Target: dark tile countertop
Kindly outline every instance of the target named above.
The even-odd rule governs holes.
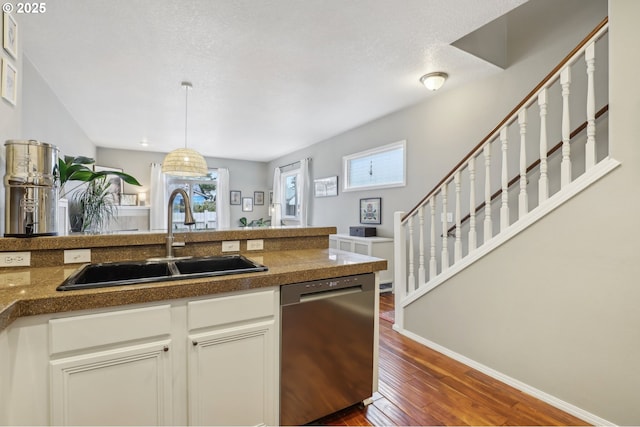
[[[0,270],[0,331],[5,328],[18,317],[124,305],[210,295],[220,293],[283,285],[293,283],[379,271],[387,268],[387,261],[362,255],[331,249],[301,249],[297,250],[270,251],[257,254],[245,254],[246,257],[267,266],[269,270],[265,272],[161,282],[93,289],[92,290],[56,291],[56,287],[70,274],[77,269],[78,265],[29,268],[13,268]]]

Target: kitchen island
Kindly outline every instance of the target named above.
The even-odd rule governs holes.
[[[101,424],[278,424],[279,298],[280,285],[375,272],[386,268],[386,261],[327,248],[329,229],[272,230],[262,234],[255,230],[242,230],[207,236],[197,233],[186,233],[182,237],[187,243],[184,255],[214,255],[223,240],[238,238],[242,255],[270,268],[264,272],[63,292],[54,290],[78,265],[49,265],[60,251],[91,245],[94,251],[117,262],[123,254],[157,255],[155,245],[162,246],[162,239],[147,235],[134,237],[140,243],[127,251],[108,245],[116,243],[122,247],[122,239],[113,240],[113,236],[97,236],[73,242],[60,238],[39,242],[45,254],[35,255],[41,266],[27,268],[19,267],[0,270],[0,387],[0,424],[66,424],[95,422]],[[100,403],[106,399],[130,413],[111,409],[112,419],[91,419],[92,415],[105,409]],[[264,250],[246,251],[247,244],[245,240],[264,239]],[[17,239],[19,245],[36,242]]]

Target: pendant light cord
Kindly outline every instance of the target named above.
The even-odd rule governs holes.
[[[189,86],[185,84],[185,150],[187,147],[187,139],[188,119],[188,94]]]
[[[185,150],[187,147],[187,140],[188,120],[188,92],[191,87],[192,89],[192,84],[190,83],[192,82],[184,81],[180,84],[185,87]]]

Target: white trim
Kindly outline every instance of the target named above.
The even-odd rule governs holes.
[[[504,231],[494,237],[488,242],[469,254],[459,262],[453,265],[433,279],[421,285],[418,290],[409,295],[401,301],[402,309],[445,282],[449,279],[527,228],[569,200],[616,168],[621,163],[611,157],[607,157],[575,180],[564,189],[555,194],[533,210],[522,219],[516,222]]]
[[[617,425],[585,410],[520,381],[480,363],[409,331],[399,328],[394,324],[393,329],[406,337],[426,346],[472,368],[500,381],[559,409],[593,425],[600,426],[615,426]]]
[[[344,179],[343,180],[343,192],[368,190],[375,189],[382,189],[387,188],[402,187],[406,186],[407,179],[406,162],[407,153],[406,144],[406,140],[402,140],[367,150],[348,155],[342,157]],[[395,150],[401,148],[402,148],[403,160],[403,173],[402,182],[398,182],[386,184],[362,186],[353,187],[350,182],[349,175],[349,162],[352,160],[361,158],[376,154]]]

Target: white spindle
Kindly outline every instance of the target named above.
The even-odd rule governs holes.
[[[442,267],[442,271],[448,268],[449,264],[448,245],[448,233],[447,192],[447,183],[445,182],[441,188],[442,198],[442,256],[441,263]]]
[[[407,287],[409,292],[411,292],[416,289],[416,284],[414,270],[414,247],[413,224],[413,215],[408,218],[409,249],[408,260],[409,270]]]
[[[484,230],[484,243],[491,239],[493,235],[493,231],[491,213],[491,181],[490,177],[491,165],[491,149],[490,142],[486,144],[483,150],[485,161],[485,207]]]
[[[434,278],[437,274],[436,246],[436,215],[435,194],[430,201],[431,220],[430,227],[430,255],[429,272],[429,276],[430,280]]]
[[[456,198],[456,209],[455,216],[456,224],[455,233],[454,256],[454,261],[457,262],[462,259],[462,252],[461,229],[461,173],[459,169],[455,174],[454,178]]]
[[[469,223],[470,225],[468,241],[469,239],[469,252],[477,248],[476,215],[475,185],[475,156],[472,156],[469,160],[468,165],[470,184],[470,196],[469,200],[470,204],[470,216]]]
[[[419,228],[420,236],[419,252],[420,256],[419,260],[418,277],[418,287],[425,283],[425,274],[424,251],[424,205],[419,208]]]
[[[561,173],[561,187],[563,188],[571,182],[571,175],[572,171],[570,155],[570,135],[571,131],[570,118],[570,110],[569,101],[571,77],[571,71],[568,65],[561,73],[560,78],[563,102],[562,125],[562,150]]]
[[[587,74],[588,78],[587,87],[587,125],[586,160],[586,168],[587,170],[594,166],[596,157],[595,136],[596,132],[595,121],[595,84],[594,80],[595,62],[595,42],[592,42],[586,49],[585,54],[585,58],[587,66]]]
[[[504,231],[509,225],[508,187],[508,170],[507,163],[508,159],[507,152],[508,148],[507,129],[505,125],[500,132],[500,138],[502,151],[501,180],[501,186],[502,190],[501,197],[500,222],[500,231]]]
[[[543,88],[538,97],[538,102],[540,113],[540,167],[539,190],[539,203],[541,203],[547,199],[549,194],[549,190],[547,156],[547,128],[546,124],[547,108],[547,89]]]
[[[528,213],[527,177],[526,143],[526,136],[527,114],[526,109],[522,109],[519,113],[518,118],[518,122],[520,130],[520,161],[519,165],[520,173],[520,186],[518,210],[519,218],[521,218]]]

